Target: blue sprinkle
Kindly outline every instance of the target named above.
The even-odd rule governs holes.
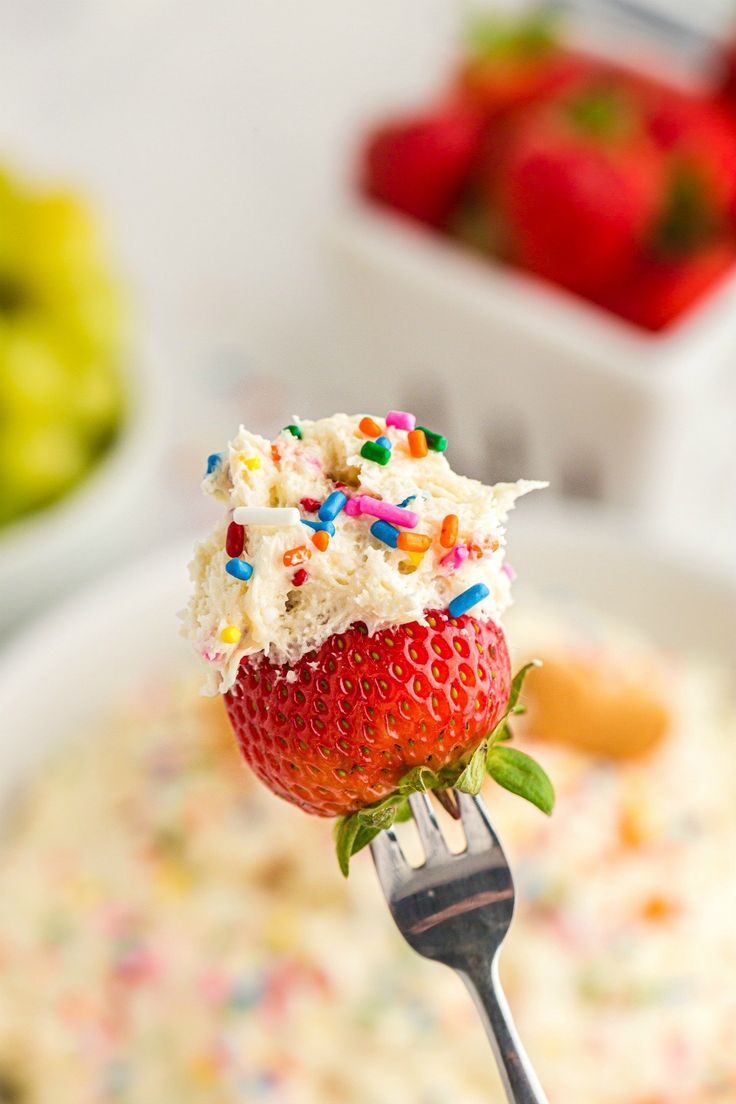
[[[370,530],[375,537],[392,548],[396,548],[399,531],[397,528],[384,520],[380,519],[371,525]]]
[[[490,592],[488,587],[483,583],[478,583],[468,588],[460,594],[455,597],[448,605],[448,612],[451,617],[457,618],[463,615],[471,608],[489,596]]]
[[[319,519],[324,522],[332,522],[343,509],[347,502],[347,496],[340,491],[334,491],[325,500],[320,507],[318,514]]]
[[[207,458],[207,467],[206,474],[209,475],[213,473],[218,466],[222,458],[222,453],[212,453]]]
[[[326,531],[331,537],[335,535],[335,527],[330,520],[317,522],[301,518],[301,523],[309,527],[315,531]]]
[[[401,502],[397,504],[399,508],[404,508],[418,497],[417,494],[412,494],[407,497]]]
[[[233,577],[242,581],[248,581],[251,577],[253,573],[253,568],[251,564],[246,561],[239,558],[231,558],[226,565],[226,572]]]
[[[379,436],[376,440],[376,444],[380,445],[390,451],[392,447],[392,444],[389,438],[385,436]]]

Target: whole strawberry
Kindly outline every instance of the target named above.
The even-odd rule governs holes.
[[[255,772],[275,793],[314,814],[329,817],[353,812],[394,792],[403,776],[414,767],[427,767],[436,773],[463,760],[493,728],[507,708],[510,686],[509,656],[503,632],[495,623],[466,616],[452,620],[445,610],[428,612],[426,626],[416,622],[368,636],[364,625],[354,625],[345,633],[330,637],[317,652],[306,653],[291,669],[275,666],[261,655],[241,666],[237,681],[225,697],[227,711],[245,757]]]
[[[338,859],[346,875],[350,857],[404,812],[410,792],[456,788],[477,794],[486,773],[549,814],[555,801],[552,786],[541,768],[525,754],[503,746],[510,736],[507,718],[521,709],[517,703],[526,667],[511,681],[508,650],[503,632],[495,623],[464,616],[453,618],[445,611],[429,611],[426,625],[415,622],[369,635],[362,623],[328,639],[317,652],[306,653],[293,667],[275,666],[262,656],[242,662],[237,680],[225,696],[226,710],[246,761],[272,792],[313,814],[339,818],[337,831]]]
[[[519,265],[547,279],[586,296],[615,281],[642,249],[661,210],[664,186],[664,156],[647,132],[635,98],[615,84],[584,82],[573,90],[530,110],[521,124],[500,168],[491,165],[489,199],[503,223],[509,255]]]
[[[369,140],[363,154],[362,186],[366,194],[395,210],[430,226],[440,226],[446,221],[465,184],[477,154],[481,135],[478,117],[472,110],[459,106],[447,106],[421,116],[395,120],[377,131]]]

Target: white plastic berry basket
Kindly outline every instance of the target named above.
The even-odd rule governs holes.
[[[494,261],[382,209],[357,199],[336,221],[333,236],[341,301],[342,345],[348,367],[368,378],[377,403],[414,410],[423,424],[436,425],[449,437],[452,463],[488,481],[527,476],[550,479],[552,493],[603,501],[623,508],[628,515],[685,538],[688,530],[726,532],[736,524],[736,268],[692,310],[660,335],[643,331],[569,293]],[[684,86],[700,86],[731,16],[707,2],[697,6],[636,0],[555,0],[568,13],[567,38],[587,52],[614,60],[638,58],[642,69]]]
[[[352,371],[368,377],[377,403],[415,411],[422,423],[441,429],[450,439],[453,464],[488,481],[526,476],[549,479],[555,493],[608,501],[663,527],[684,533],[705,518],[723,519],[727,495],[736,503],[736,416],[736,270],[681,321],[662,334],[646,333],[572,295],[493,262],[387,212],[360,201],[340,217],[332,233],[341,302],[342,350]]]

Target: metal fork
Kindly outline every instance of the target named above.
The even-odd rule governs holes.
[[[514,909],[514,886],[510,868],[481,799],[456,793],[467,845],[460,855],[449,850],[427,795],[414,795],[409,799],[426,859],[418,869],[408,864],[394,830],[383,831],[371,844],[374,863],[393,918],[406,941],[418,954],[451,967],[462,977],[475,1002],[491,1042],[508,1100],[514,1104],[547,1104],[547,1099],[518,1037],[498,976],[499,950],[509,928]]]

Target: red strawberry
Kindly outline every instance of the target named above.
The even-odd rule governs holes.
[[[650,90],[649,131],[656,143],[668,156],[671,168],[670,201],[677,224],[675,232],[686,235],[683,243],[677,236],[672,244],[677,248],[698,247],[707,237],[709,232],[736,214],[736,125],[727,112],[710,100],[666,88]],[[687,189],[685,212],[680,211],[683,200],[683,189]]]
[[[511,259],[539,275],[582,294],[592,294],[613,281],[630,264],[642,246],[661,208],[664,176],[664,158],[645,131],[634,96],[628,97],[626,87],[588,82],[528,112],[512,143],[497,178],[490,186],[492,205],[498,203],[499,215],[504,222]]]
[[[442,225],[449,215],[471,171],[478,150],[481,135],[479,121],[475,112],[461,106],[450,105],[429,114],[394,121],[381,128],[370,138],[363,154],[362,187],[367,194],[392,208],[421,222],[434,226]]]
[[[225,700],[228,714],[246,761],[274,793],[313,814],[329,817],[352,813],[391,794],[410,769],[425,766],[437,772],[466,758],[505,714],[510,692],[509,654],[502,630],[492,621],[479,621],[467,615],[452,620],[446,612],[428,612],[428,625],[408,624],[370,636],[362,623],[328,639],[317,652],[309,652],[290,668],[274,665],[262,656],[245,661]]]
[[[736,244],[720,241],[690,257],[685,258],[642,262],[632,274],[617,288],[609,291],[599,299],[600,304],[629,321],[651,331],[663,330],[693,306],[727,275],[736,263]]]

